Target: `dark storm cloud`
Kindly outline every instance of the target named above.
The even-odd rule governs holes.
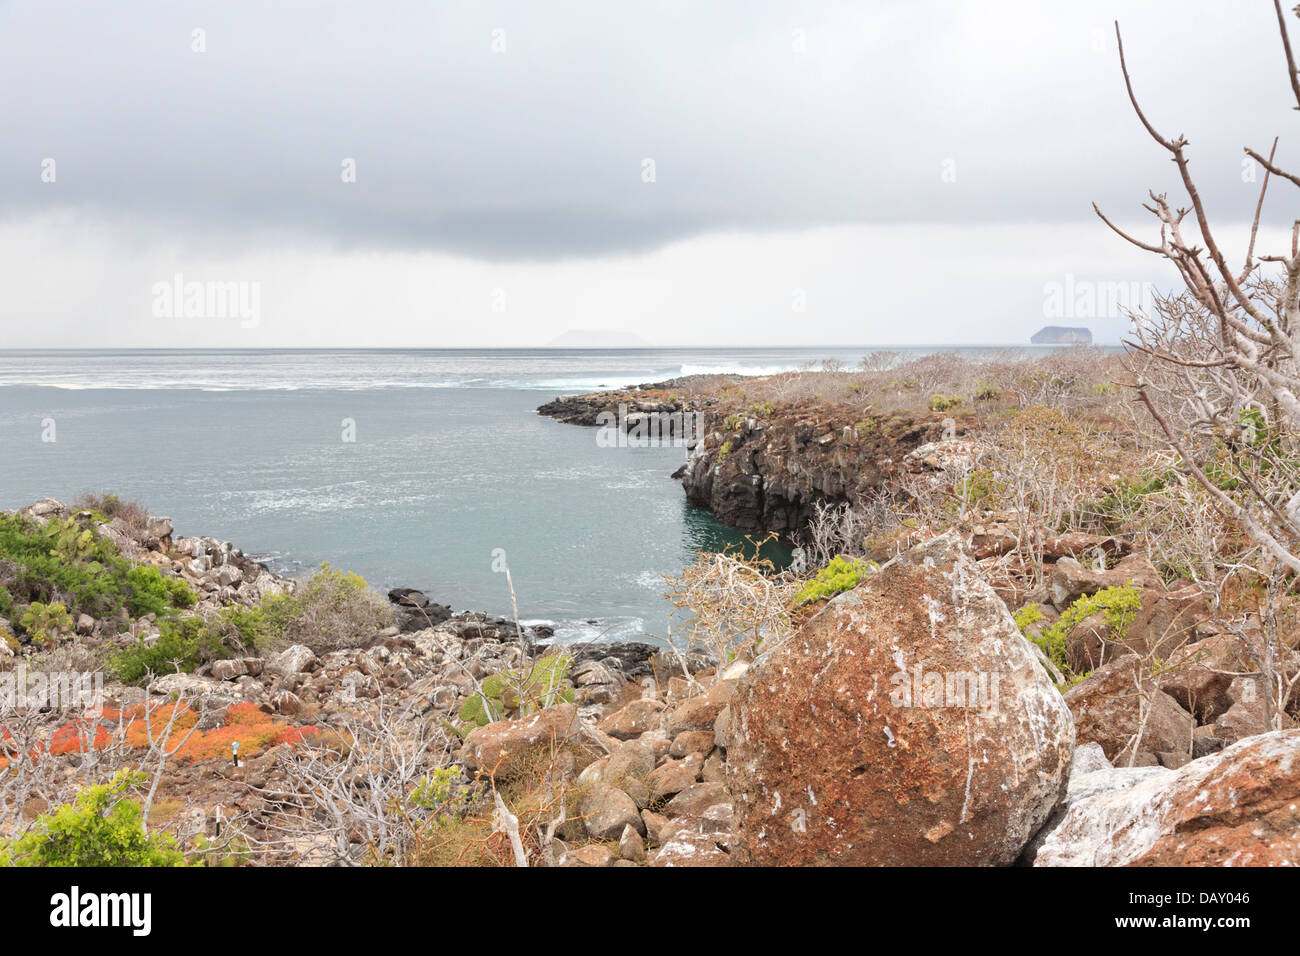
[[[1089,3],[789,2],[250,3],[192,4],[160,1],[123,4],[8,3],[0,6],[0,168],[5,217],[16,218],[70,206],[188,242],[238,244],[253,234],[303,235],[347,248],[433,249],[501,259],[548,259],[638,251],[710,231],[789,229],[848,223],[1058,222],[1089,218],[1093,199],[1118,216],[1132,216],[1147,187],[1173,188],[1172,168],[1132,118],[1120,82],[1109,20],[1122,17],[1136,82],[1154,121],[1169,133],[1187,133],[1208,204],[1226,219],[1248,218],[1256,187],[1242,181],[1241,145],[1265,149],[1275,133],[1283,136],[1282,156],[1300,157],[1270,4],[1212,2]],[[39,179],[45,157],[58,164],[55,184]],[[357,182],[341,182],[343,160],[356,160]],[[207,52],[192,51],[194,29],[203,29]],[[655,162],[655,183],[642,181],[645,159]]]

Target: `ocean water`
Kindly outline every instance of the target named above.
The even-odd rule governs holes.
[[[595,431],[537,416],[534,408],[551,397],[705,372],[769,373],[831,358],[854,364],[870,349],[756,350],[118,351],[0,351],[0,508],[14,508],[46,496],[67,501],[86,491],[114,492],[174,518],[178,534],[222,537],[284,572],[299,573],[325,562],[360,573],[376,587],[413,586],[454,609],[509,614],[509,591],[493,554],[504,550],[524,620],[553,622],[561,639],[664,639],[671,623],[661,575],[679,570],[701,548],[717,548],[742,536],[686,503],[680,485],[669,476],[685,459],[684,448],[601,448]]]

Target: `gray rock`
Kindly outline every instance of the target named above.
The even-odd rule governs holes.
[[[645,829],[637,805],[629,795],[619,789],[597,782],[581,798],[580,807],[587,833],[594,839],[608,841],[619,840],[625,827],[630,825],[640,833]]]
[[[216,679],[229,681],[248,674],[248,667],[242,659],[224,659],[213,661],[211,665],[211,676]]]
[[[270,658],[265,665],[265,672],[283,677],[308,671],[317,663],[316,655],[307,647],[299,644],[290,647]]]

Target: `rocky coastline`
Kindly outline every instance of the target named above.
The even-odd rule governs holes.
[[[783,407],[761,402],[748,404],[726,393],[744,380],[739,376],[696,376],[602,392],[559,398],[538,407],[538,413],[565,423],[593,427],[612,420],[625,430],[634,429],[648,416],[695,416],[685,439],[689,460],[672,476],[681,480],[688,502],[710,510],[721,523],[747,531],[792,533],[806,526],[817,504],[854,503],[875,492],[897,487],[900,475],[923,466],[908,461],[908,456],[943,436],[946,418],[940,414],[849,414],[845,409],[813,401]]]
[[[1225,676],[1242,650],[1200,610],[1189,621],[1196,640],[1182,651],[1190,665],[1157,681],[1134,667],[1144,643],[1158,639],[1159,610],[1178,598],[1149,580],[1147,625],[1132,630],[1088,679],[1061,696],[1019,630],[1002,598],[985,580],[967,537],[953,531],[916,545],[861,586],[831,600],[789,641],[760,658],[723,664],[646,647],[598,645],[570,650],[563,661],[566,698],[522,713],[507,700],[498,716],[457,736],[447,758],[459,786],[485,800],[484,779],[499,788],[545,759],[550,780],[569,781],[571,803],[538,859],[558,865],[686,866],[825,864],[1059,865],[1295,862],[1299,853],[1300,729],[1273,730],[1248,678]],[[322,654],[297,644],[266,655],[230,651],[187,673],[162,674],[145,688],[108,683],[105,715],[123,714],[143,701],[183,700],[197,712],[197,728],[213,734],[237,726],[250,708],[296,733],[268,746],[247,746],[236,765],[227,756],[174,762],[159,791],[203,823],[197,835],[213,839],[222,819],[239,818],[251,839],[269,836],[301,755],[316,734],[391,710],[402,712],[396,735],[451,722],[491,678],[561,653],[540,634],[476,612],[453,613],[409,588],[392,590],[393,623]],[[150,518],[142,530],[101,525],[127,553],[189,583],[202,597],[195,614],[211,613],[297,588],[223,541],[176,536],[166,518]],[[1108,579],[1063,556],[1041,596],[1044,607],[1057,615]],[[367,847],[305,838],[278,862],[364,862]],[[114,621],[80,622],[74,643],[149,638],[145,618],[123,636]],[[993,675],[993,696],[947,700],[953,673]],[[42,501],[21,512],[37,523],[77,518],[57,502]],[[30,646],[9,643],[5,670],[36,656]],[[82,756],[48,757],[71,782]],[[1141,578],[1141,560],[1131,556],[1119,574]]]
[[[1024,512],[969,493],[969,480],[1000,447],[975,419],[938,410],[871,410],[801,398],[780,404],[733,393],[731,384],[696,380],[558,400],[540,410],[566,423],[602,427],[621,404],[636,414],[700,415],[683,479],[687,495],[740,527],[797,533],[820,504],[854,506],[875,493],[906,495],[914,516],[856,543],[862,556],[828,562],[782,593],[783,631],[688,649],[629,644],[558,645],[546,629],[436,604],[419,591],[398,586],[381,598],[330,572],[297,583],[276,575],[226,541],[177,535],[169,518],[137,514],[129,521],[46,501],[3,515],[12,534],[68,554],[78,567],[110,545],[130,581],[149,571],[194,601],[155,613],[82,614],[51,626],[47,601],[85,602],[75,587],[36,581],[14,561],[0,561],[0,585],[30,602],[0,624],[0,678],[22,669],[86,669],[161,645],[186,627],[208,637],[186,666],[104,685],[105,706],[95,716],[27,715],[32,743],[0,745],[0,761],[45,776],[38,812],[82,783],[88,767],[140,754],[140,712],[181,705],[198,741],[159,765],[159,797],[174,809],[169,831],[196,853],[235,828],[242,862],[277,865],[756,866],[791,865],[1130,866],[1300,865],[1300,650],[1270,637],[1252,612],[1230,612],[1194,583],[1160,572],[1150,543],[1087,521],[1026,528]],[[1002,401],[983,421],[1033,428],[1045,413]],[[1046,415],[1049,438],[1069,429],[1065,416]],[[375,793],[402,812],[375,811]],[[743,588],[731,600],[758,600]]]

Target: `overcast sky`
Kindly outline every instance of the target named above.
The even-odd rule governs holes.
[[[651,345],[1021,343],[1042,324],[1089,325],[1102,341],[1117,341],[1127,321],[1104,306],[1053,313],[1053,292],[1104,283],[1169,285],[1171,275],[1096,221],[1091,202],[1147,235],[1146,188],[1175,191],[1175,170],[1131,115],[1119,73],[1112,21],[1119,16],[1136,85],[1149,116],[1167,134],[1185,133],[1210,213],[1242,234],[1259,188],[1241,165],[1244,144],[1264,152],[1277,134],[1281,160],[1300,167],[1300,135],[1269,0],[990,0],[621,2],[273,2],[146,0],[109,4],[0,1],[0,347],[188,346],[531,346],[575,328],[635,333]],[[258,319],[159,313],[159,283],[186,283],[243,283],[256,292]],[[1293,196],[1274,189],[1266,241],[1283,242]]]

